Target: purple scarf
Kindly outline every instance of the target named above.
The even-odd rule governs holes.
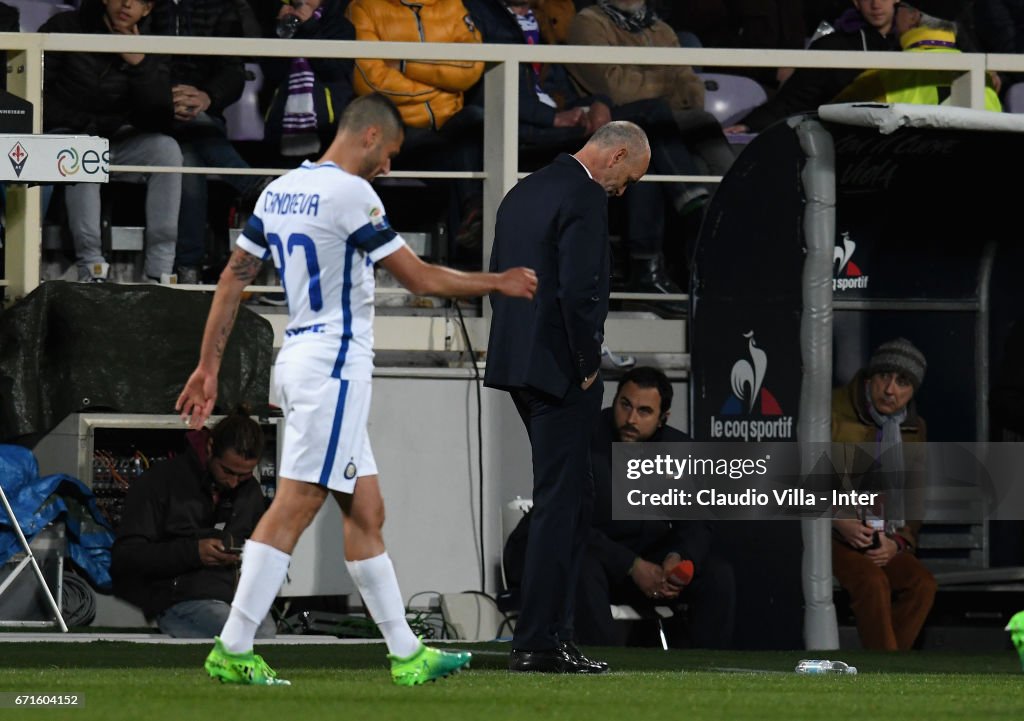
[[[287,95],[282,121],[281,154],[287,156],[304,156],[319,152],[321,145],[317,130],[318,120],[314,104],[313,92],[315,77],[307,58],[294,58],[291,62],[287,88]],[[311,20],[319,19],[322,14],[322,6],[313,13]]]

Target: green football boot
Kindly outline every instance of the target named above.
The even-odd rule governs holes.
[[[261,656],[256,654],[252,651],[237,654],[226,651],[219,637],[215,637],[215,645],[206,659],[204,666],[210,677],[218,679],[224,683],[251,685],[290,685],[289,681],[277,678],[277,674],[266,663]]]
[[[1024,610],[1015,614],[1009,621],[1004,630],[1010,633],[1011,640],[1019,655],[1023,670],[1024,668]]]
[[[397,685],[404,686],[420,685],[455,673],[468,666],[471,660],[471,654],[467,652],[448,652],[429,647],[421,643],[419,650],[406,658],[400,658],[389,654],[392,678]]]

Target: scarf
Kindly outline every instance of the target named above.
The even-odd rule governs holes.
[[[885,513],[886,523],[886,531],[891,532],[905,525],[904,514],[904,462],[902,446],[901,426],[907,418],[907,407],[891,415],[884,415],[878,412],[873,405],[866,380],[865,393],[869,415],[872,420],[880,429],[878,434],[879,446],[879,455],[883,477],[887,480]]]
[[[515,18],[527,44],[532,45],[539,45],[541,41],[538,21],[532,10],[522,15],[509,10],[510,14]],[[553,108],[557,108],[557,104],[551,96],[542,89],[540,82],[542,63],[535,62],[530,64],[534,82],[534,90],[541,103]]]
[[[282,120],[282,133],[280,149],[283,156],[304,156],[319,152],[321,145],[317,131],[318,119],[314,104],[313,92],[315,77],[308,60],[304,58],[294,58],[291,62],[287,86],[287,95]],[[322,14],[322,6],[313,13],[311,20],[318,20]]]
[[[634,33],[641,32],[645,29],[651,27],[659,18],[646,4],[635,12],[629,12],[622,10],[611,4],[611,0],[598,0],[599,7],[613,22],[617,26],[627,32]]]

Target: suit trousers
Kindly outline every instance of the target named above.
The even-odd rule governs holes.
[[[851,598],[851,607],[856,619],[859,637],[864,648],[870,650],[908,650],[912,648],[932,606],[937,585],[930,571],[911,553],[898,553],[884,566],[879,567],[864,554],[833,538],[832,547],[833,573]]]
[[[574,384],[562,400],[525,388],[513,391],[512,396],[530,438],[534,478],[532,515],[523,574],[521,608],[512,647],[517,650],[543,650],[555,648],[559,643],[573,641],[575,591],[585,550],[593,504],[593,480],[590,457],[590,439],[603,400],[603,385],[599,377],[586,391]]]

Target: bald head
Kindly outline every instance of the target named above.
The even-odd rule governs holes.
[[[606,191],[610,195],[621,195],[628,186],[638,181],[647,171],[651,154],[649,142],[645,132],[636,124],[626,121],[613,121],[600,128],[576,155],[577,159],[587,167],[593,177]]]
[[[591,136],[586,145],[594,145],[602,148],[623,147],[628,149],[631,154],[637,155],[650,154],[650,148],[648,139],[644,130],[634,123],[627,121],[612,121],[603,126]]]

